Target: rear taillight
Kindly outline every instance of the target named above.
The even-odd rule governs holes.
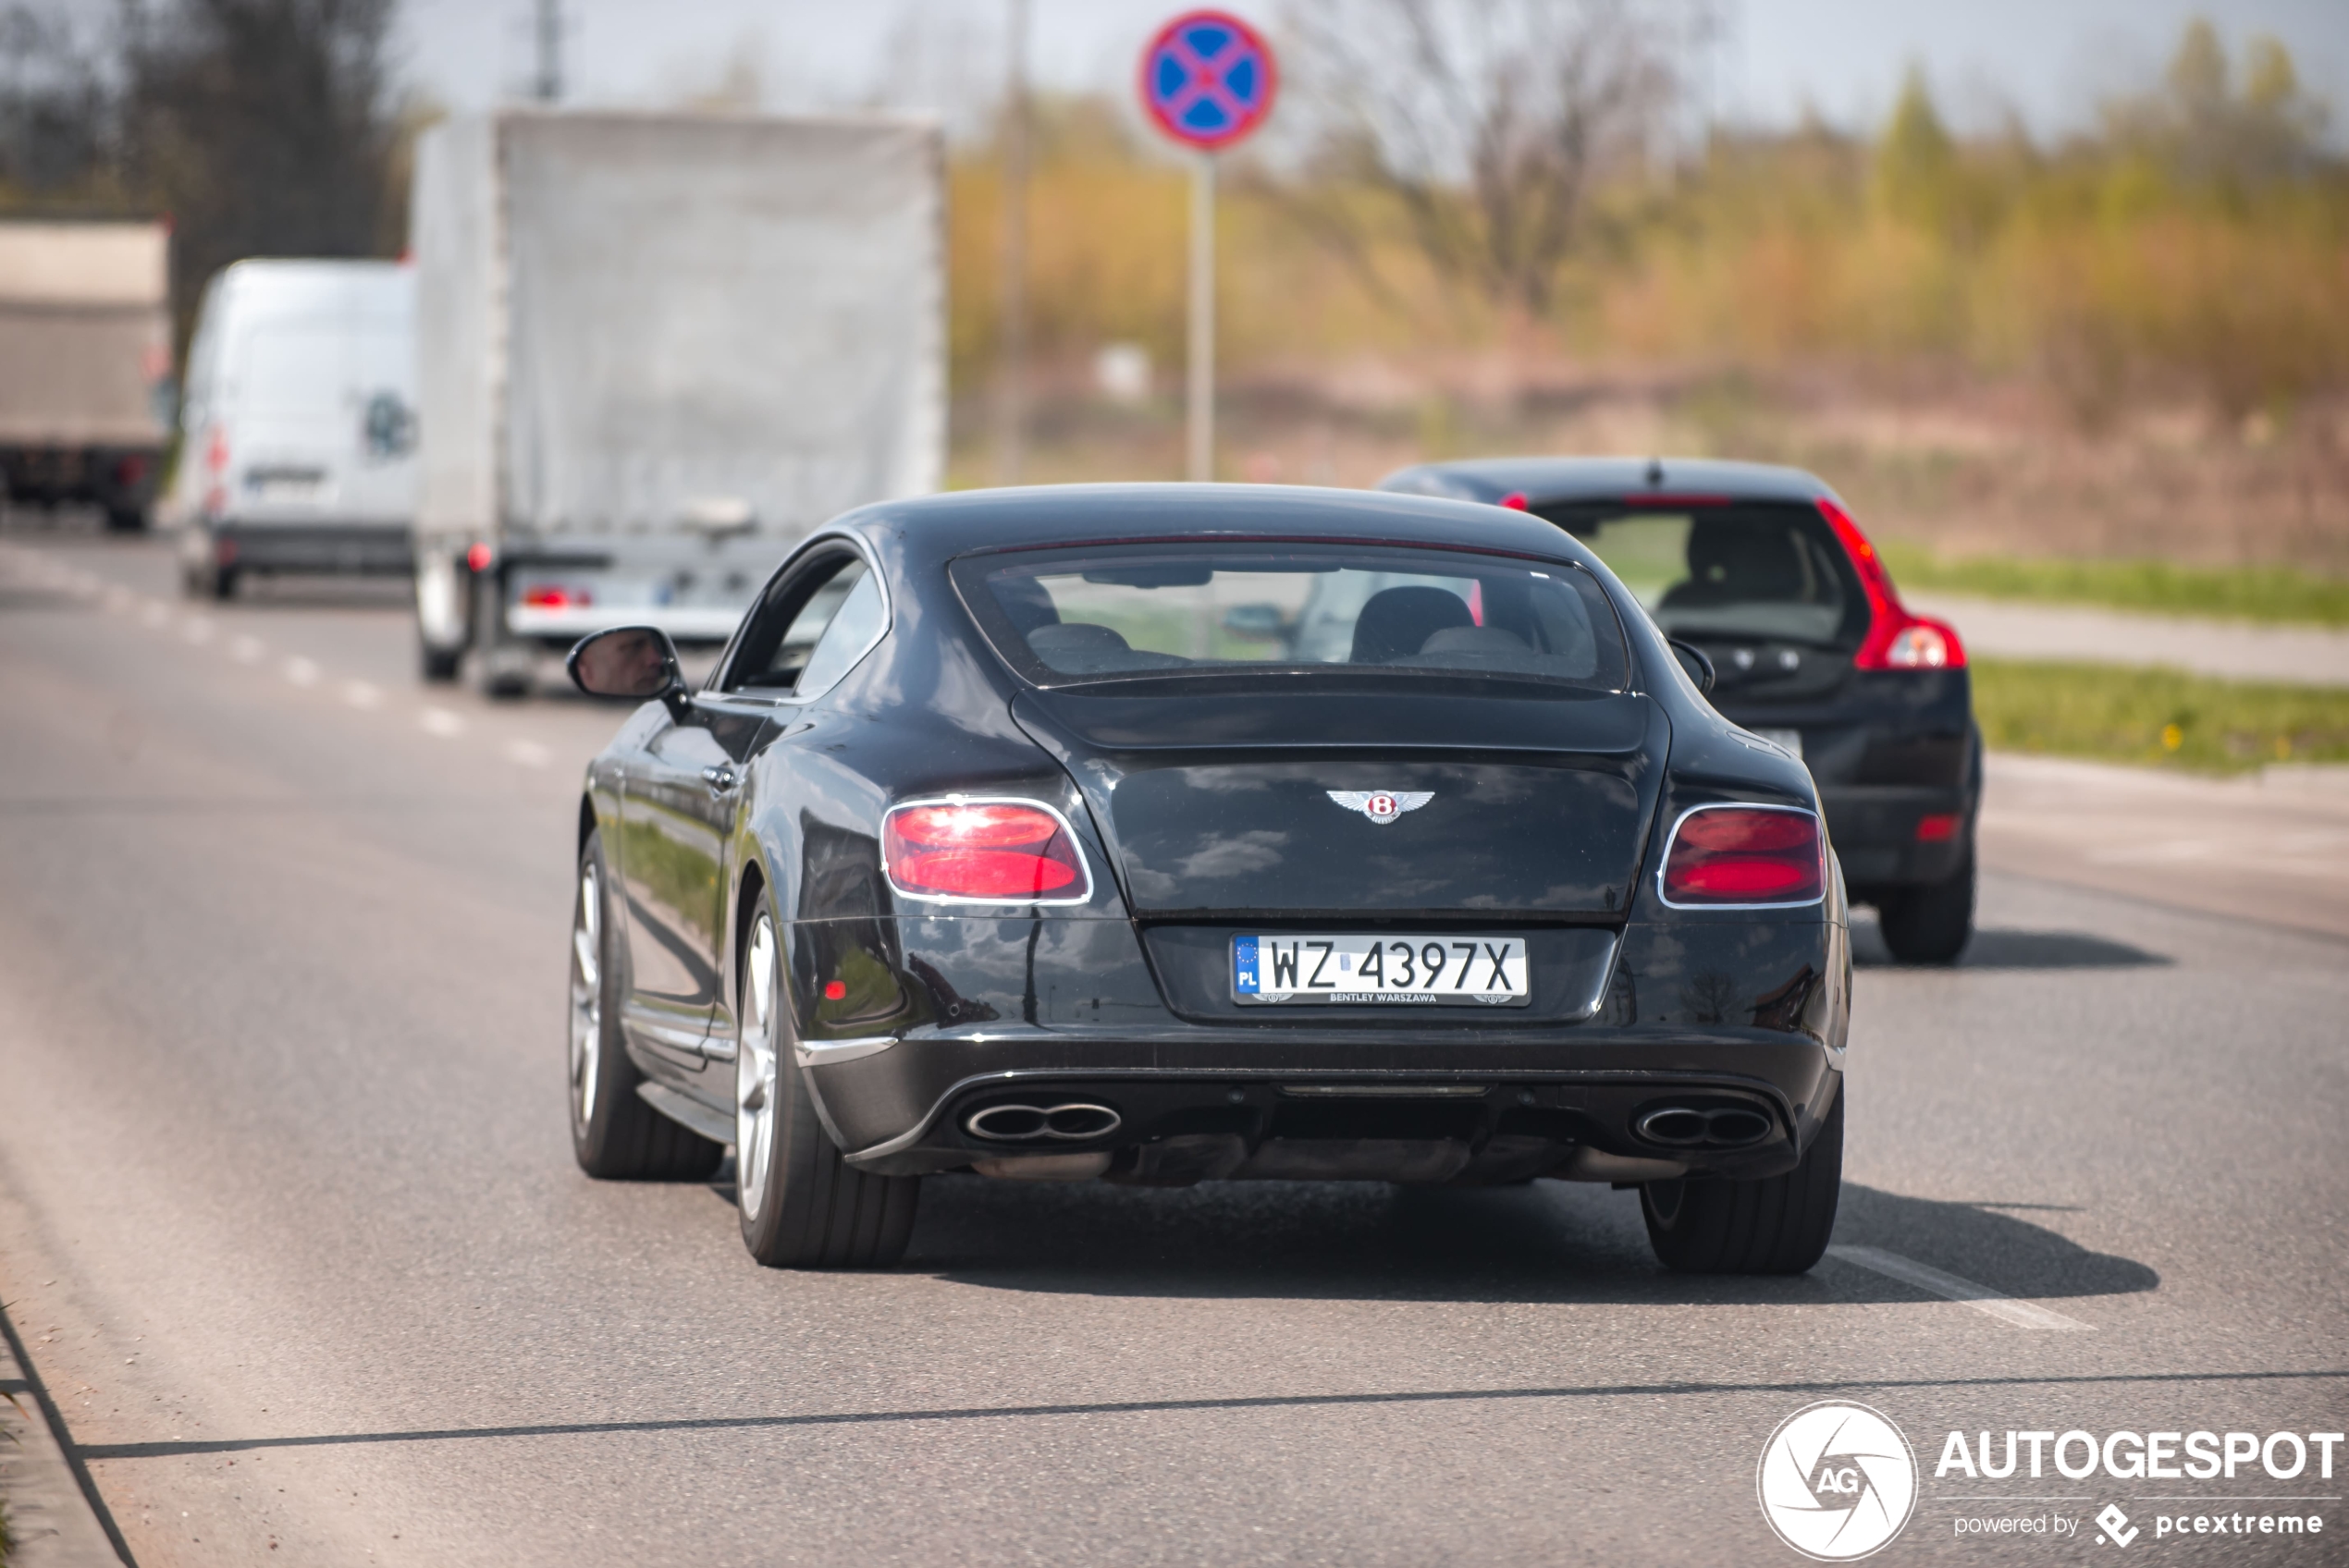
[[[206,471],[215,477],[225,474],[229,465],[230,450],[228,434],[224,426],[215,425],[210,431],[203,459]]]
[[[593,602],[592,592],[587,589],[541,584],[530,586],[523,591],[522,601],[526,607],[549,608],[589,607]]]
[[[896,892],[916,900],[978,902],[1081,901],[1089,896],[1089,879],[1073,832],[1055,810],[1034,802],[952,799],[895,807],[885,819],[882,846],[885,874]]]
[[[1814,505],[1839,537],[1862,581],[1871,613],[1870,627],[1852,662],[1861,670],[1961,668],[1967,663],[1962,644],[1955,629],[1944,622],[1912,615],[1902,605],[1877,552],[1846,511],[1835,501],[1822,497]]]
[[[1826,870],[1819,820],[1806,809],[1721,804],[1697,807],[1684,814],[1676,827],[1660,877],[1661,894],[1667,904],[1706,906],[1798,905],[1817,901],[1824,896]]]
[[[1530,510],[1530,503],[1528,496],[1522,490],[1504,495],[1495,504],[1501,508],[1522,511]]]
[[[1962,817],[1959,813],[1929,814],[1919,818],[1915,831],[1915,841],[1922,843],[1948,842],[1955,839],[1962,825]]]

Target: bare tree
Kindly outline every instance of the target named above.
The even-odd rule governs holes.
[[[97,53],[55,6],[38,6],[18,2],[0,6],[0,199],[35,206],[99,197],[107,169],[114,112]]]
[[[1669,28],[1630,0],[1297,0],[1287,23],[1297,42],[1298,108],[1310,118],[1316,178],[1293,190],[1300,217],[1383,288],[1369,257],[1373,237],[1359,212],[1344,202],[1347,183],[1385,192],[1398,203],[1417,247],[1440,274],[1502,307],[1539,316],[1552,302],[1562,265],[1591,239],[1594,189],[1610,175],[1648,158],[1678,96]]]
[[[216,267],[248,255],[366,256],[395,248],[402,222],[388,188],[395,131],[384,51],[396,0],[178,0],[157,15],[130,6],[125,16],[125,141],[133,180],[176,219],[175,295],[186,302]]]

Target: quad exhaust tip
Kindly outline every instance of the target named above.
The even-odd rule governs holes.
[[[1776,1130],[1772,1120],[1759,1109],[1746,1107],[1668,1106],[1646,1112],[1635,1122],[1635,1131],[1645,1142],[1675,1148],[1740,1148],[1765,1141]]]
[[[1110,1107],[1089,1102],[1069,1102],[1049,1106],[1022,1103],[999,1103],[970,1113],[964,1121],[965,1129],[975,1137],[996,1142],[1030,1142],[1040,1139],[1080,1141],[1107,1136],[1122,1124],[1122,1116]]]

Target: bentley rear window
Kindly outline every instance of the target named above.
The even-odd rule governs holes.
[[[1047,686],[1174,675],[1211,675],[1282,669],[1534,680],[1605,691],[1623,689],[1628,664],[1619,627],[1598,582],[1580,568],[1461,552],[1373,546],[1311,545],[1250,546],[1134,545],[965,559],[955,574],[990,638],[1025,677]]]

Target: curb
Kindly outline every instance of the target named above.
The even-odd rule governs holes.
[[[7,1558],[8,1568],[120,1568],[134,1562],[76,1452],[64,1421],[25,1354],[21,1340],[0,1303],[0,1431],[15,1441],[0,1438],[0,1504],[6,1506],[13,1544]]]

